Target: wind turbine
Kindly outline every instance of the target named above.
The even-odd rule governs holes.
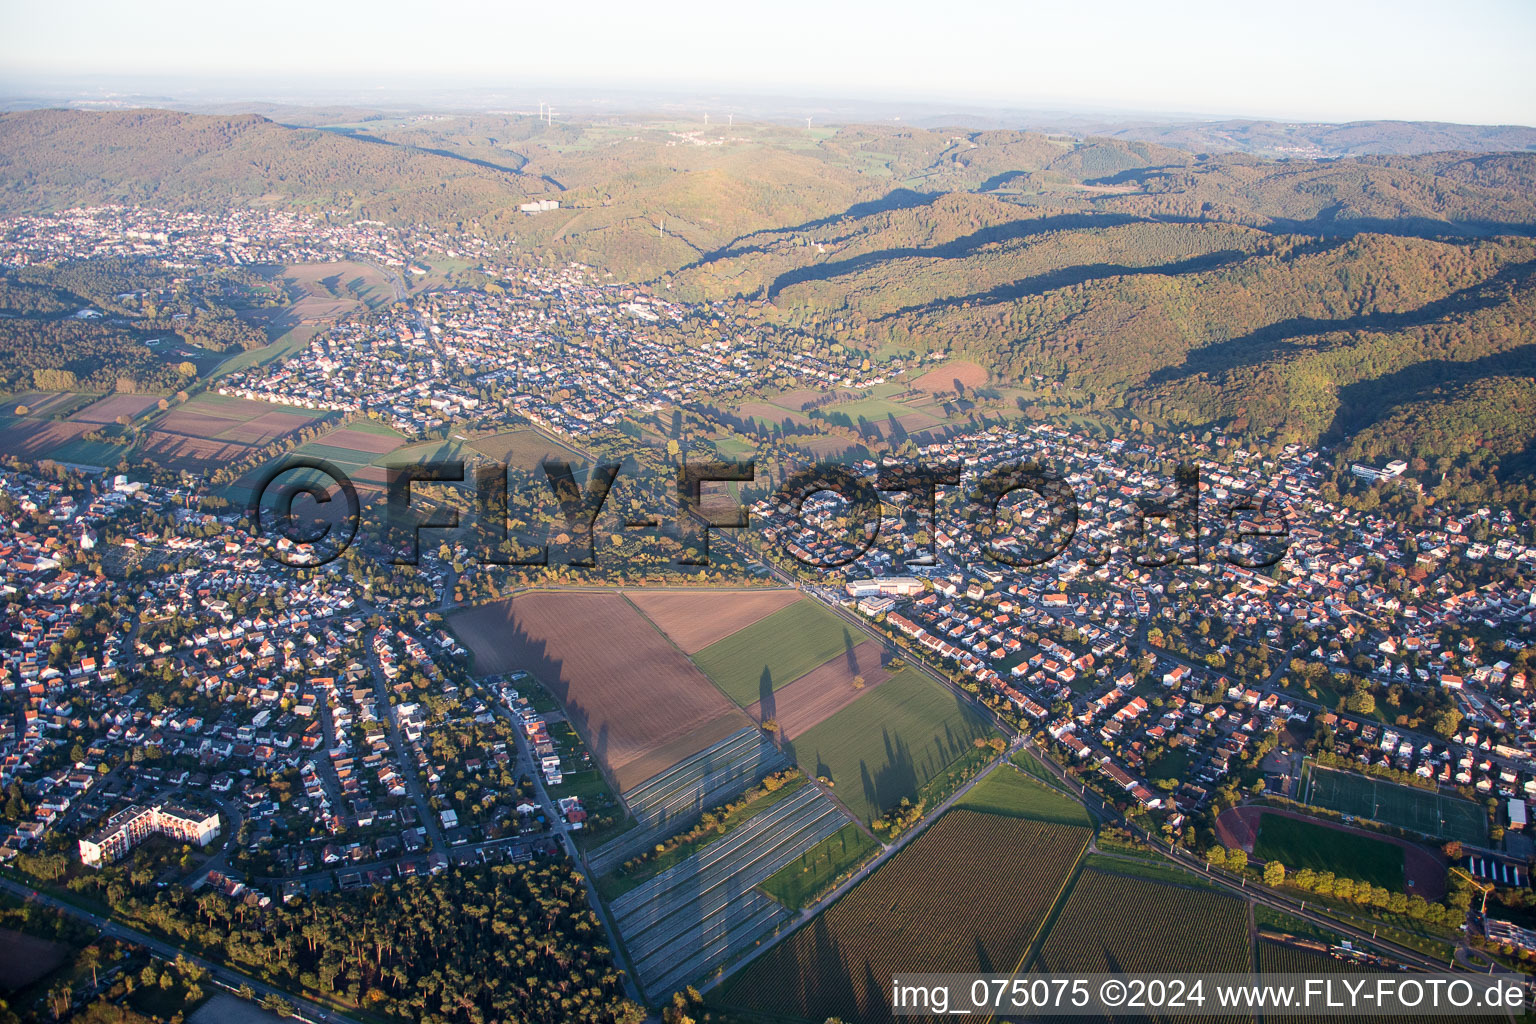
[[[808,116],[806,119],[807,123],[808,132],[811,128],[812,116]]]

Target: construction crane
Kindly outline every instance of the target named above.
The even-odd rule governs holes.
[[[1451,866],[1449,870],[1466,878],[1472,886],[1481,892],[1482,896],[1480,911],[1480,916],[1486,920],[1486,901],[1489,894],[1497,888],[1491,883],[1484,883],[1462,868]]]

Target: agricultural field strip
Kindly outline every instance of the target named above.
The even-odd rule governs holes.
[[[734,782],[782,760],[781,755],[764,741],[758,728],[745,728],[623,794],[624,801],[637,820],[648,825],[659,824],[676,816],[678,806],[684,804],[689,811],[706,809],[709,805],[701,801]]]
[[[839,829],[845,822],[839,809],[815,787],[807,786],[731,831],[727,835],[615,900],[611,906],[621,931],[651,927],[673,911],[664,905],[674,890],[687,886],[689,900],[697,900],[709,889],[742,878],[740,868],[755,864],[761,869],[761,859],[780,844],[828,818],[834,818]],[[789,860],[785,858],[761,875],[764,879]],[[738,887],[744,892],[763,879],[755,878]]]
[[[823,721],[795,736],[791,744],[798,764],[809,775],[828,775],[839,786],[838,799],[867,823],[897,804],[902,795],[914,799],[922,788],[969,749],[974,738],[990,735],[993,730],[975,710],[909,665]],[[889,784],[884,779],[884,772],[903,761],[911,776],[911,786]],[[856,782],[867,773],[872,783],[861,791]]]
[[[1070,880],[1093,832],[1085,827],[1052,824],[968,810],[951,810],[847,893],[728,982],[720,995],[725,1005],[775,1017],[872,1021],[891,1019],[887,986],[889,977],[921,960],[925,970],[954,972],[1008,970],[1022,957]]]
[[[730,699],[743,708],[762,699],[764,674],[773,690],[777,690],[852,649],[856,645],[848,624],[818,603],[804,598],[753,623],[692,654],[693,663]]]
[[[1046,972],[1101,972],[1174,970],[1243,972],[1252,964],[1244,903],[1225,895],[1197,891],[1161,882],[1108,873],[1096,868],[1084,869],[1039,951],[1030,970]]]
[[[791,912],[760,892],[752,891],[738,902],[739,912],[729,919],[719,918],[701,936],[699,949],[690,956],[679,959],[672,968],[646,981],[643,987],[649,998],[660,998],[702,977],[734,952],[747,949],[779,924],[792,916]]]
[[[1324,952],[1288,945],[1266,939],[1259,942],[1259,969],[1262,974],[1345,974],[1366,973],[1372,970],[1367,966],[1338,959]],[[1288,1015],[1283,1018],[1288,1024],[1330,1023],[1340,1018],[1325,1012],[1309,1015]],[[1401,1020],[1400,1016],[1388,1015],[1352,1016],[1348,1019],[1354,1024],[1372,1024]],[[1415,1015],[1411,1018],[1417,1024],[1445,1024],[1460,1019],[1452,1014],[1431,1016]]]
[[[723,961],[752,947],[761,938],[793,918],[795,913],[754,888],[707,912],[691,906],[686,913],[687,926],[650,945],[640,954],[631,953],[631,964],[646,992],[665,996],[677,983],[688,984],[698,981]]]
[[[588,865],[595,873],[604,874],[626,859],[646,849],[675,832],[686,821],[705,809],[736,796],[754,781],[785,764],[781,755],[765,742],[757,729],[743,729],[621,796],[638,825],[589,854]]]
[[[636,972],[646,983],[647,990],[676,973],[687,974],[689,981],[705,972],[712,963],[753,940],[790,912],[754,888],[786,863],[844,825],[845,819],[832,803],[809,786],[682,863],[621,898],[610,906]]]

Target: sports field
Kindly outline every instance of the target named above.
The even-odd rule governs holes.
[[[1290,871],[1309,868],[1315,871],[1331,871],[1337,876],[1367,882],[1398,892],[1405,892],[1405,857],[1400,846],[1361,834],[1278,814],[1269,813],[1262,816],[1253,854],[1266,861],[1278,860]]]
[[[920,788],[973,746],[973,739],[991,736],[992,729],[967,704],[910,666],[832,716],[805,732],[783,747],[809,775],[831,778],[837,798],[867,823],[898,804],[903,797],[915,798]]]
[[[726,695],[744,708],[838,655],[850,655],[862,635],[856,637],[851,627],[815,602],[805,598],[696,652],[692,659]]]
[[[1483,809],[1470,801],[1443,795],[1436,791],[1413,788],[1309,763],[1307,780],[1303,792],[1304,802],[1344,814],[1378,821],[1422,834],[1480,844],[1487,842],[1487,817]]]

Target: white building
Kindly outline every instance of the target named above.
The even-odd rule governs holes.
[[[175,840],[207,847],[217,836],[221,826],[219,813],[191,809],[179,804],[164,803],[146,807],[133,804],[112,816],[100,829],[79,840],[79,852],[83,863],[95,868],[118,860],[144,839],[153,834],[164,834]]]
[[[925,587],[923,580],[915,577],[881,577],[870,579],[848,581],[844,587],[849,597],[860,598],[881,596],[903,598],[911,597],[923,594]]]

